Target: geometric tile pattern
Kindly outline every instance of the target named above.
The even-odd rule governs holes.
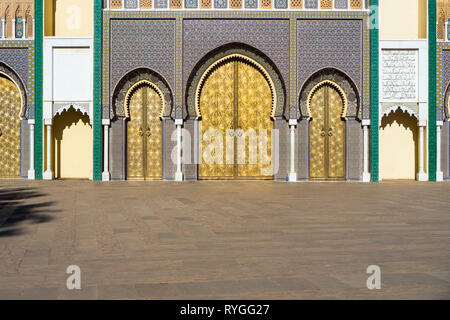
[[[347,139],[346,143],[347,149],[347,178],[350,180],[361,180],[363,169],[363,133],[362,128],[360,122],[354,119],[349,119],[346,121],[347,131]]]
[[[174,46],[175,26],[174,20],[116,20],[111,20],[110,51],[110,65],[106,66],[110,69],[109,82],[111,90],[115,88],[124,75],[137,68],[145,67],[157,73],[166,79],[170,87],[175,88],[175,82],[174,70],[175,60],[175,50]],[[104,41],[108,42],[106,38]]]
[[[318,7],[318,0],[305,0],[305,8],[310,9],[317,9]]]
[[[258,8],[258,0],[245,0],[245,8],[247,9],[251,9]]]
[[[450,84],[450,43],[446,42],[437,42],[437,62],[436,60],[437,67],[436,73],[437,79],[437,89],[436,104],[437,112],[436,116],[438,121],[441,121],[445,116],[450,117],[450,114],[446,115],[444,106],[447,102],[445,98],[446,98],[447,90]]]
[[[227,0],[214,0],[214,8],[227,8]]]
[[[168,0],[155,0],[155,8],[167,8],[168,6]]]
[[[105,11],[103,23],[103,56],[103,105],[108,108],[111,91],[114,87],[111,72],[117,74],[117,70],[110,70],[110,54],[109,50],[110,38],[113,33],[108,32],[115,19],[174,19],[178,18],[182,19],[183,27],[182,31],[184,35],[183,44],[183,70],[181,75],[179,70],[165,76],[171,86],[173,85],[172,78],[182,79],[182,89],[185,90],[188,77],[195,64],[210,51],[220,45],[232,42],[242,42],[257,48],[267,55],[278,68],[283,80],[289,82],[289,73],[296,64],[286,59],[284,50],[277,50],[277,48],[285,46],[283,38],[282,46],[266,45],[267,38],[274,39],[274,44],[279,44],[282,37],[276,36],[286,34],[281,26],[273,27],[274,23],[269,24],[264,21],[251,19],[290,19],[294,22],[298,19],[321,19],[334,21],[351,24],[359,24],[359,31],[355,32],[360,38],[362,33],[362,45],[357,45],[363,48],[363,60],[361,63],[360,56],[352,57],[360,62],[355,64],[354,69],[360,68],[362,74],[353,76],[351,71],[349,75],[362,90],[363,119],[367,117],[369,106],[370,83],[369,70],[370,65],[369,34],[368,29],[360,26],[365,26],[368,16],[366,12],[356,11],[330,12],[307,12],[303,11],[279,12],[270,11],[261,12],[202,12],[198,11],[182,12],[164,12],[160,11],[146,12],[116,11]],[[204,36],[208,37],[208,40],[200,42],[201,54],[186,47],[197,49],[198,44],[187,39],[196,37],[195,30],[188,31],[189,24],[216,24],[214,32],[205,32],[213,28],[202,28]],[[146,38],[137,32],[131,33],[123,28],[124,33],[129,35],[126,39]],[[234,25],[224,29],[223,25],[227,23],[219,19],[235,19]],[[341,48],[340,40],[345,41],[347,39],[338,37],[334,42],[339,45],[333,47]],[[249,28],[261,22],[264,30],[260,28]],[[285,47],[290,46],[292,51],[293,36]],[[123,46],[128,47],[132,41],[123,41]],[[290,96],[289,85],[286,89],[286,96]],[[306,62],[313,64],[318,60],[314,55],[315,60]],[[353,33],[346,29],[350,39]],[[238,29],[230,34],[230,28]],[[136,46],[132,44],[131,49],[136,50]],[[182,50],[176,50],[178,56]],[[178,98],[179,92],[173,94]],[[174,64],[172,59],[164,59],[170,61]],[[116,66],[123,64],[112,63]],[[246,19],[241,22],[237,19]],[[128,55],[134,60],[134,56]],[[182,92],[182,98],[186,94]],[[298,99],[289,97],[295,101]],[[156,20],[145,20],[153,22]]]
[[[244,20],[203,20],[188,20],[184,21],[184,33],[183,87],[186,91],[188,79],[197,63],[213,50],[224,45],[232,43],[243,43],[259,50],[264,54],[276,65],[284,83],[289,83],[289,20],[272,20],[270,24],[263,20],[252,20],[248,19]],[[289,96],[289,89],[286,87],[286,96]]]
[[[349,76],[357,88],[357,92],[361,92],[362,84],[362,37],[363,33],[361,20],[299,20],[297,24],[297,66],[298,64],[297,72],[298,90],[302,90],[306,80],[313,74],[322,69],[332,66]]]
[[[288,0],[275,0],[274,3],[276,9],[286,9],[288,6]]]
[[[25,87],[27,104],[25,113],[23,116],[28,119],[34,118],[34,87],[35,83],[34,76],[34,64],[35,60],[34,55],[34,41],[28,40],[7,40],[0,42],[0,63],[4,64],[12,70],[19,78]]]
[[[348,5],[348,0],[334,0],[335,2],[335,8],[338,9],[347,9]]]
[[[197,8],[198,6],[198,0],[185,0],[185,8]]]
[[[125,1],[124,4],[124,8],[127,9],[137,9],[138,7],[138,1],[136,0],[123,0]]]

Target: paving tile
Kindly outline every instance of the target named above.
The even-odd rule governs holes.
[[[412,182],[393,182],[374,184],[348,183],[299,183],[206,181],[179,183],[153,181],[149,183],[120,181],[98,184],[87,181],[68,180],[54,181],[0,180],[0,192],[10,192],[10,205],[0,208],[0,216],[8,215],[7,219],[0,220],[0,299],[205,299],[447,299],[450,291],[450,257],[447,253],[450,246],[449,184],[420,184]],[[82,290],[69,291],[65,286],[67,265],[78,264],[82,270]],[[369,290],[365,287],[367,278],[366,267],[372,264],[380,265],[382,273],[382,290]],[[26,206],[30,209],[29,217],[17,213],[16,206]],[[31,198],[24,196],[30,189],[40,194]]]

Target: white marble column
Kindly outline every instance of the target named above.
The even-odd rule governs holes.
[[[182,166],[182,131],[183,119],[175,119],[175,122],[177,134],[177,165],[176,172],[175,181],[182,181],[183,179]]]
[[[27,20],[25,19],[23,19],[23,39],[26,39],[27,35],[26,31],[27,29]]]
[[[424,153],[425,155],[424,146],[424,130],[426,126],[427,122],[426,120],[420,120],[418,121],[419,131],[419,172],[417,173],[417,177],[416,177],[418,181],[427,181],[427,176],[424,170]]]
[[[33,119],[28,119],[29,131],[30,151],[30,155],[29,159],[30,159],[28,174],[28,179],[30,180],[34,180],[35,178],[34,158],[34,130],[35,120]]]
[[[369,171],[369,159],[370,155],[369,142],[369,132],[370,120],[368,119],[364,119],[363,121],[362,119],[363,130],[364,156],[363,163],[364,161],[363,178],[363,182],[370,182],[371,180],[371,175]]]
[[[12,19],[12,39],[15,39],[16,37],[16,26],[15,19]]]
[[[44,173],[44,180],[52,180],[53,178],[53,173],[51,169],[51,133],[52,119],[45,119],[44,123],[46,127],[47,131],[47,146],[46,144],[47,153],[46,151],[47,157],[47,167],[45,172]]]
[[[5,38],[6,33],[5,28],[5,19],[1,19],[2,28],[1,31],[2,31],[1,34],[1,38]]]
[[[103,137],[104,145],[103,151],[104,153],[103,157],[104,163],[104,168],[102,174],[102,181],[110,181],[109,162],[109,132],[110,120],[108,119],[103,119],[102,122],[104,129],[104,133]]]
[[[441,130],[443,125],[443,121],[437,121],[436,134],[436,147],[437,145],[436,152],[436,181],[443,181],[443,173],[441,169]]]
[[[297,124],[297,120],[295,119],[290,119],[289,121],[290,135],[290,170],[288,180],[289,182],[293,182],[297,181],[297,176],[295,168],[295,131]]]

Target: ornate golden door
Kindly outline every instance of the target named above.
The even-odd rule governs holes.
[[[310,159],[310,179],[333,179],[331,180],[345,179],[346,168],[345,161],[345,122],[341,118],[343,107],[343,102],[338,92],[331,85],[324,85],[315,92],[310,102],[311,117],[309,137]]]
[[[160,118],[160,112],[162,104],[161,97],[154,89],[147,85],[143,85],[136,90],[131,97],[129,104],[129,109],[130,119],[127,125],[127,179],[162,179],[162,124]]]
[[[7,78],[1,75],[0,76],[0,178],[15,178],[20,176],[20,117],[21,99],[20,92],[15,84]]]
[[[247,63],[237,60],[233,60],[220,65],[210,74],[205,82],[200,95],[200,108],[202,116],[202,161],[198,167],[198,179],[273,179],[273,173],[270,169],[272,164],[271,153],[271,137],[273,129],[273,123],[271,119],[272,95],[268,82],[259,70]],[[205,155],[211,155],[213,159],[207,160]],[[216,142],[218,147],[210,148]]]

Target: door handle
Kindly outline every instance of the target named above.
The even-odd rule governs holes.
[[[332,128],[330,128],[328,134],[328,136],[331,136],[329,137],[333,136]]]
[[[148,126],[146,133],[147,137],[150,137],[151,135],[151,131],[149,127]]]
[[[324,128],[322,128],[321,133],[321,135],[323,138],[326,134]]]
[[[139,129],[139,136],[143,137],[141,136],[143,136],[143,131],[141,126]]]

